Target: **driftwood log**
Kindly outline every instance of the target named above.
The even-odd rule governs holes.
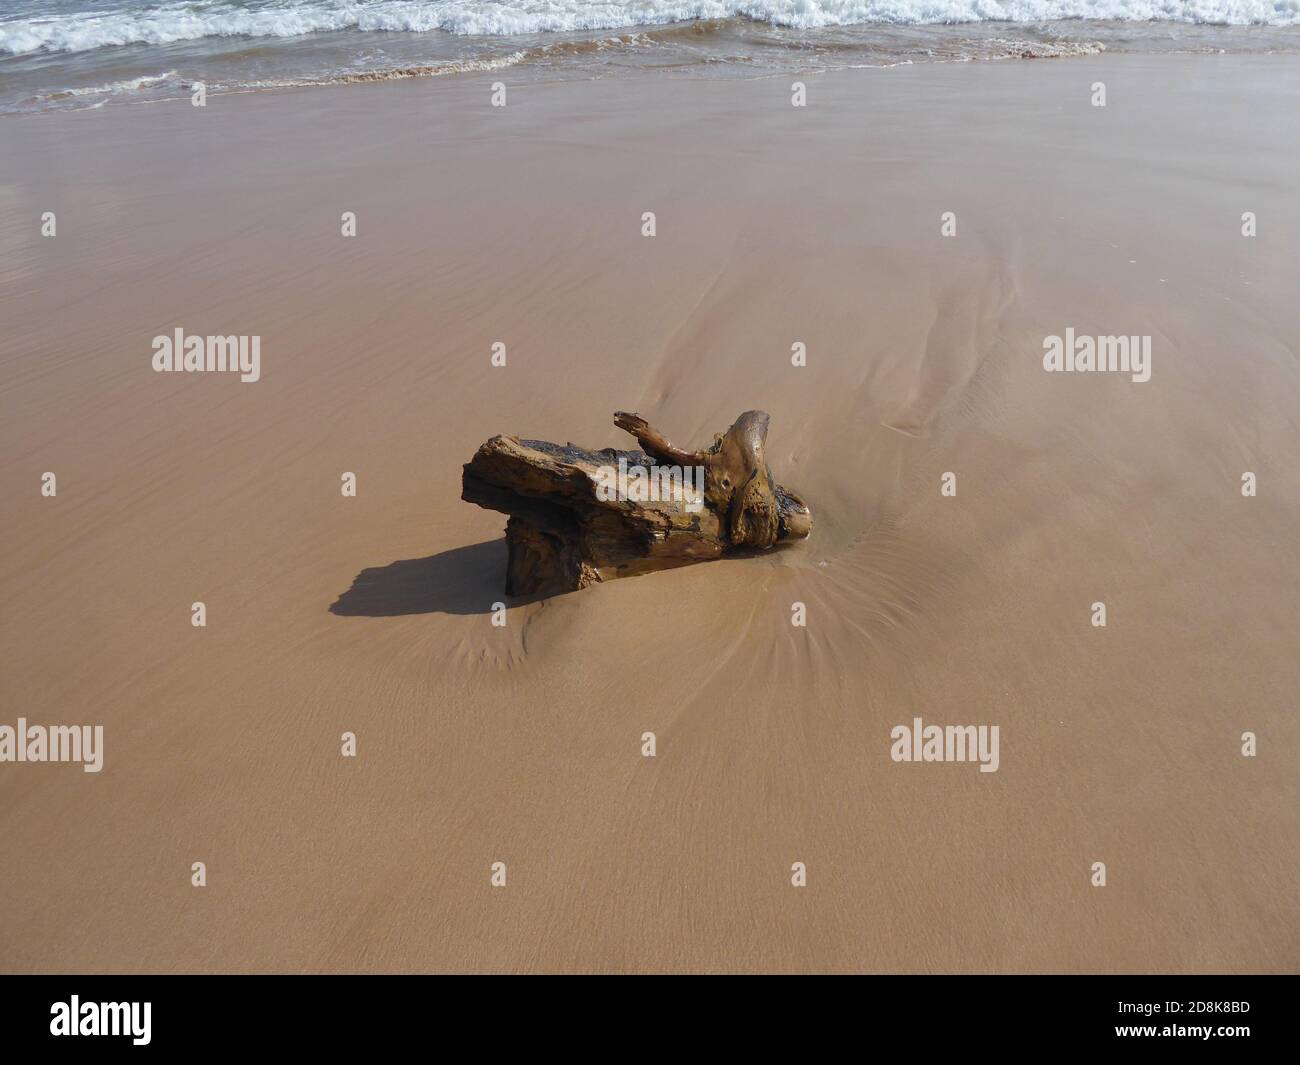
[[[508,556],[505,592],[512,596],[548,596],[579,589],[597,582],[715,558],[733,549],[760,549],[809,536],[813,521],[806,503],[775,481],[764,457],[769,417],[764,411],[748,411],[706,450],[688,451],[676,447],[637,414],[616,412],[614,423],[634,436],[643,450],[587,449],[499,435],[484,443],[464,469],[462,499],[509,515],[506,532]]]

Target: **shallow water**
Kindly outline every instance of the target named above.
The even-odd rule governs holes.
[[[1300,52],[1300,0],[736,0],[237,0],[158,4],[132,0],[12,0],[0,6],[0,113],[82,108],[182,97],[199,81],[212,93],[313,84],[510,69],[512,79],[594,78],[650,69],[676,76],[753,77],[895,63],[1053,57],[1111,51]]]

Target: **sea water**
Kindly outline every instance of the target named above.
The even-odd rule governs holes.
[[[510,79],[610,77],[647,69],[671,77],[757,77],[849,67],[921,62],[1066,57],[1105,51],[1300,52],[1300,0],[185,0],[0,0],[0,113],[85,108],[186,97],[198,81],[211,93],[263,90],[292,85],[508,71]]]

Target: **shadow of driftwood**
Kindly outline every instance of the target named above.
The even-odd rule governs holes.
[[[388,565],[364,569],[329,608],[331,613],[342,616],[386,617],[431,613],[469,615],[490,613],[494,601],[514,606],[536,601],[542,597],[508,597],[503,593],[506,565],[506,541],[502,538],[442,552],[425,558],[396,561]]]
[[[328,608],[331,613],[341,616],[389,617],[415,614],[442,613],[457,615],[478,615],[491,613],[493,602],[504,602],[509,608],[556,597],[543,595],[512,597],[504,593],[507,554],[506,541],[501,538],[442,552],[425,558],[395,561],[387,565],[364,569],[354,579],[351,587]],[[769,558],[793,545],[779,545],[772,549],[733,550],[726,556],[732,559]]]

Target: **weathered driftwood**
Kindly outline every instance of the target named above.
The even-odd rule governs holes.
[[[617,411],[613,421],[636,438],[643,451],[591,450],[499,435],[485,442],[464,469],[462,499],[508,514],[506,594],[516,596],[546,596],[579,589],[592,583],[715,558],[731,549],[771,547],[778,542],[808,537],[813,517],[804,502],[775,481],[764,457],[769,415],[749,410],[705,451],[685,451],[672,445],[640,416]]]

